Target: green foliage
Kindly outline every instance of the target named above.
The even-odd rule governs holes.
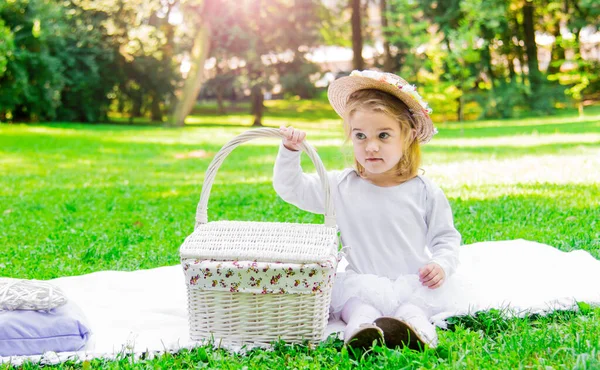
[[[64,47],[65,43],[62,37],[66,31],[66,23],[60,7],[54,3],[41,0],[17,0],[0,4],[0,17],[4,22],[5,26],[13,31],[14,49],[12,56],[8,61],[4,75],[0,79],[3,93],[0,97],[0,111],[2,116],[11,116],[15,119],[53,120],[56,116],[56,110],[60,103],[60,93],[65,85],[63,77],[64,67],[56,52]]]
[[[291,62],[278,64],[276,68],[278,69],[283,92],[289,96],[298,96],[303,99],[311,99],[315,97],[317,93],[317,89],[314,84],[316,81],[316,77],[320,77],[320,68],[315,64],[309,62],[303,57],[298,55]]]
[[[500,81],[497,86],[492,89],[484,90],[482,94],[474,95],[474,99],[483,107],[483,118],[511,118],[515,116],[515,110],[519,108],[523,109],[527,107],[524,104],[524,98],[530,90],[527,87],[514,81]]]
[[[319,0],[309,0],[292,2],[285,0],[242,0],[237,2],[235,6],[227,6],[228,1],[216,0],[215,4],[220,5],[214,7],[209,15],[213,31],[211,35],[212,55],[216,57],[218,64],[217,68],[220,73],[229,73],[230,69],[237,69],[238,83],[245,89],[251,91],[251,111],[254,116],[256,125],[260,125],[263,109],[262,95],[265,89],[269,88],[279,81],[292,93],[307,96],[314,96],[314,90],[308,86],[306,82],[295,79],[289,75],[293,71],[308,75],[314,67],[308,65],[302,55],[321,38],[319,31],[323,9]],[[239,58],[245,62],[232,68],[233,58]],[[288,62],[290,53],[294,59]]]
[[[10,29],[6,27],[4,21],[0,18],[0,79],[6,71],[6,67],[9,59],[12,55],[14,50],[14,38],[12,33]]]
[[[417,84],[424,91],[430,94],[434,111],[459,117],[466,116],[466,107],[476,103],[482,112],[481,117],[496,118],[514,117],[525,109],[541,114],[547,114],[559,103],[563,102],[562,91],[577,96],[581,92],[593,101],[598,99],[598,87],[592,82],[597,80],[583,73],[587,70],[593,73],[594,62],[588,60],[591,66],[579,67],[580,82],[562,85],[547,82],[543,72],[537,70],[538,61],[526,55],[532,40],[525,37],[525,26],[533,23],[533,32],[543,32],[554,35],[558,41],[552,46],[552,68],[559,68],[566,60],[565,50],[573,50],[577,56],[580,47],[579,34],[584,26],[594,27],[600,8],[588,1],[566,2],[557,0],[540,2],[489,0],[444,1],[426,0],[419,2],[403,0],[391,0],[389,16],[391,23],[384,35],[395,47],[394,55],[400,75]],[[562,45],[561,26],[567,25],[574,36],[572,45]],[[525,19],[524,5],[534,17]],[[583,87],[589,79],[591,87]],[[528,69],[523,68],[531,61]]]
[[[280,85],[287,96],[314,97],[318,93],[312,84],[320,71],[306,60],[305,54],[315,45],[351,46],[348,0],[302,0],[241,0],[233,2],[226,0],[11,0],[0,2],[0,115],[2,121],[43,121],[54,120],[92,122],[105,121],[111,107],[133,122],[147,116],[160,123],[168,106],[175,102],[175,90],[183,85],[178,67],[186,60],[200,25],[209,20],[211,26],[210,51],[217,65],[202,92],[203,96],[227,97],[254,90],[255,113],[262,112],[261,91]],[[564,1],[440,0],[387,0],[388,27],[380,32],[388,41],[392,55],[391,69],[419,87],[431,101],[431,106],[445,117],[471,118],[477,114],[489,118],[518,116],[524,108],[546,114],[569,97],[582,107],[599,99],[600,84],[598,62],[582,58],[581,42],[582,30],[596,25],[600,10],[595,0]],[[534,32],[555,36],[557,41],[550,46],[552,63],[547,72],[528,71],[527,43],[531,43],[531,31],[524,35],[525,23],[534,25]],[[363,23],[366,43],[372,42],[378,23],[366,18]],[[367,68],[380,67],[381,58],[377,55]],[[523,14],[525,4],[534,15],[533,22]],[[362,3],[364,8],[378,5],[371,0]]]
[[[0,81],[3,91],[0,101],[0,119],[23,121],[53,120],[94,122],[106,120],[111,100],[117,97],[138,103],[141,107],[148,106],[160,118],[162,114],[160,105],[172,98],[177,78],[171,54],[165,52],[165,46],[169,40],[159,29],[160,25],[128,34],[128,26],[135,23],[131,18],[147,23],[151,15],[139,20],[139,8],[129,2],[118,10],[109,8],[107,1],[91,2],[87,0],[69,0],[61,2],[42,0],[15,0],[0,3],[0,35],[6,34],[6,42],[0,43]],[[118,85],[122,91],[114,91]]]
[[[4,94],[0,99],[0,114],[12,120],[45,120],[92,121],[105,120],[109,102],[106,94],[113,89],[117,76],[114,72],[112,46],[105,42],[106,35],[101,33],[96,15],[83,12],[72,4],[65,8],[52,2],[40,0],[16,0],[0,5],[0,18],[14,33],[14,50],[6,66],[6,72],[0,79]]]
[[[417,70],[426,62],[427,54],[417,52],[417,48],[427,43],[431,35],[426,31],[430,24],[424,18],[419,6],[418,2],[407,0],[388,0],[388,25],[387,29],[383,30],[387,36],[388,41],[397,51],[393,56],[393,69],[403,76],[408,76],[407,79],[411,80]]]
[[[221,72],[214,77],[208,80],[203,84],[201,94],[200,92],[199,98],[207,99],[208,98],[213,98],[219,94],[230,97],[236,94],[236,81],[238,78],[237,74],[233,71],[229,71],[225,72]]]
[[[168,2],[160,0],[146,1],[138,0],[114,1],[73,0],[87,13],[103,15],[100,21],[101,27],[108,31],[112,45],[110,52],[116,58],[113,70],[108,72],[118,76],[113,97],[119,98],[119,105],[122,111],[127,106],[129,117],[139,117],[149,112],[153,121],[162,122],[165,105],[173,100],[175,88],[180,78],[177,71],[175,38],[179,37],[184,42],[190,38],[189,34],[177,33],[175,27],[169,21],[169,15],[180,3],[173,1]]]
[[[68,9],[66,18],[68,30],[63,37],[65,41],[65,47],[56,51],[57,55],[61,60],[65,70],[64,76],[65,86],[61,93],[61,104],[57,110],[57,119],[70,121],[91,122],[106,121],[110,103],[109,93],[113,91],[114,87],[119,82],[118,61],[114,46],[103,23],[108,16],[103,13],[83,10],[72,3]]]
[[[352,47],[351,38],[347,36],[351,34],[351,29],[349,20],[348,3],[347,1],[338,1],[326,6],[323,3],[318,9],[318,13],[321,20],[320,34],[321,40],[324,45],[329,45],[347,47]]]
[[[588,61],[581,58],[578,54],[574,61],[567,62],[567,64],[563,70],[548,76],[548,80],[553,81],[557,81],[562,85],[567,87],[564,91],[565,95],[571,97],[575,102],[580,103],[585,99],[586,95],[591,95],[599,91],[600,83],[600,63],[592,61]]]

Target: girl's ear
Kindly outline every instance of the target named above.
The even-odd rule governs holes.
[[[413,128],[411,131],[412,131],[412,140],[413,142],[416,138],[417,137],[417,133],[416,129]]]

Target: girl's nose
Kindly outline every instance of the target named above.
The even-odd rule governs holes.
[[[378,143],[373,142],[369,142],[366,147],[367,152],[378,152],[379,148],[377,144]]]

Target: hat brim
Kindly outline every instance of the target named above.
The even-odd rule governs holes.
[[[330,103],[336,112],[340,117],[344,118],[345,109],[350,95],[357,91],[362,90],[373,89],[383,91],[399,99],[407,105],[411,112],[416,124],[417,136],[419,142],[423,144],[428,142],[434,134],[435,130],[432,120],[424,109],[413,97],[396,86],[384,81],[379,81],[372,78],[360,76],[345,76],[334,81],[329,85],[328,92],[328,98]]]

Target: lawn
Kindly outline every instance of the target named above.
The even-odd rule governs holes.
[[[190,117],[185,129],[145,126],[56,124],[40,125],[0,125],[0,276],[45,279],[110,269],[131,270],[178,264],[178,246],[192,230],[204,172],[214,154],[232,137],[248,129],[249,116],[239,113],[223,116],[211,114]],[[600,260],[600,109],[591,107],[583,119],[567,114],[542,118],[438,124],[440,133],[424,149],[423,171],[443,188],[452,205],[456,224],[465,244],[481,241],[523,238],[552,245],[563,250],[584,249]],[[474,318],[456,320],[450,331],[440,331],[440,348],[421,352],[375,349],[375,353],[354,358],[333,339],[314,349],[303,346],[278,346],[274,352],[256,350],[244,356],[203,348],[135,363],[141,368],[328,368],[433,368],[600,368],[600,309],[584,307],[579,313],[559,313],[546,317],[504,320],[493,312]],[[322,223],[322,217],[300,211],[278,199],[271,187],[272,167],[279,143],[275,140],[259,140],[241,146],[229,156],[217,175],[209,204],[209,220],[229,219]],[[270,110],[264,120],[268,127],[290,124],[303,128],[328,169],[339,169],[351,163],[350,152],[342,137],[338,119],[320,103],[295,104],[268,102]],[[98,367],[133,367],[129,358],[113,362],[98,361],[82,364],[63,364],[63,368]],[[303,160],[306,171],[312,170],[307,157]]]

